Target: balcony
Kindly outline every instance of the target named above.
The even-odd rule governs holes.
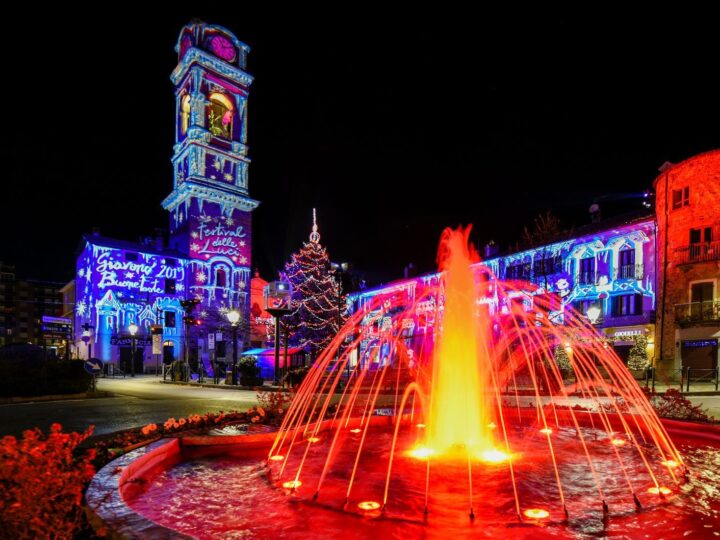
[[[643,276],[643,264],[630,264],[628,265],[622,265],[616,269],[616,274],[615,278],[622,280],[642,280]]]
[[[675,305],[675,319],[678,324],[682,326],[686,326],[695,324],[710,323],[720,323],[720,300],[706,301]]]
[[[720,261],[720,241],[708,242],[692,244],[675,249],[675,256],[677,264],[681,265],[716,261]]]
[[[582,285],[592,285],[596,284],[596,275],[595,271],[580,271],[577,276],[577,282]]]

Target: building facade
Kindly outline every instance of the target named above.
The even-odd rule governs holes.
[[[0,346],[18,343],[27,343],[45,347],[50,356],[65,357],[68,335],[63,331],[57,332],[54,324],[44,324],[43,317],[59,318],[64,312],[63,304],[62,283],[43,280],[17,278],[14,266],[0,263]]]
[[[656,295],[656,260],[655,256],[656,226],[652,215],[643,215],[598,224],[574,238],[499,257],[489,258],[475,265],[476,272],[488,275],[490,280],[511,280],[524,283],[525,287],[508,295],[514,301],[522,302],[526,311],[533,310],[533,297],[550,294],[555,308],[548,314],[556,324],[562,324],[566,310],[573,308],[599,330],[618,355],[626,361],[630,349],[639,335],[646,338],[649,359],[654,356]],[[390,319],[384,310],[397,305],[398,301],[410,304],[428,288],[438,285],[439,274],[430,274],[349,296],[350,311],[367,309],[373,298],[382,295],[388,302],[372,302],[376,308],[366,314],[361,323],[361,330],[368,337],[361,344],[360,357],[366,357],[362,348],[370,346]],[[414,340],[422,344],[423,336],[434,329],[438,303],[443,300],[436,295],[416,303],[414,317],[402,322],[409,336],[408,345]],[[507,306],[499,305],[496,297],[482,298],[492,314],[507,311]],[[374,357],[374,361],[383,362],[380,354]]]
[[[720,337],[720,204],[720,151],[716,150],[695,156],[676,165],[666,163],[654,183],[656,195],[656,216],[659,232],[658,251],[663,263],[660,267],[659,278],[662,285],[659,291],[658,334],[663,347],[657,368],[677,377],[680,369],[692,379],[713,379],[718,365],[718,341]]]
[[[159,237],[136,243],[90,235],[83,238],[76,270],[75,342],[80,351],[86,343],[86,354],[126,367],[130,359],[130,324],[137,325],[135,372],[142,371],[158,365],[160,355],[165,362],[189,357],[191,364],[201,363],[209,372],[215,343],[206,336],[227,324],[225,312],[239,309],[243,321],[249,321],[251,234],[251,212],[259,203],[248,196],[247,98],[253,78],[245,71],[249,48],[226,29],[198,21],[183,27],[177,42],[178,65],[170,77],[175,87],[176,115],[176,143],[173,149],[173,190],[161,204],[169,212],[170,234],[167,246]],[[162,328],[162,353],[152,354],[149,332],[153,326]],[[241,349],[248,341],[247,331],[241,331],[238,345]],[[196,306],[186,309],[180,303],[187,300],[196,301]],[[230,354],[232,345],[222,349]]]

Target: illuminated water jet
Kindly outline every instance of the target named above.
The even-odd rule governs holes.
[[[505,498],[515,509],[506,515],[544,520],[549,511],[535,508],[524,511],[525,484],[543,477],[543,500],[553,501],[566,517],[574,505],[599,508],[606,514],[613,508],[641,508],[637,493],[647,485],[680,481],[667,463],[682,463],[680,455],[631,374],[588,321],[567,306],[559,314],[557,299],[529,283],[496,280],[491,267],[482,264],[468,243],[469,229],[443,232],[438,254],[440,273],[430,281],[418,282],[412,297],[376,296],[354,313],[329,347],[322,353],[300,387],[268,455],[282,454],[288,458],[269,467],[275,481],[301,477],[312,484],[312,500],[359,505],[375,498],[386,516],[407,515],[404,499],[420,492],[425,498],[419,506],[426,513],[449,497],[455,506],[469,508],[471,519],[493,512],[493,490],[506,489]],[[434,493],[438,478],[453,484],[452,495]],[[566,479],[581,472],[585,488],[579,494]],[[562,369],[554,355],[565,348],[568,361]],[[610,440],[610,452],[599,451],[595,440]],[[477,514],[475,500],[483,500],[483,512]],[[494,475],[494,487],[489,489],[486,475]],[[588,408],[575,408],[576,398]],[[412,334],[425,324],[426,333]]]

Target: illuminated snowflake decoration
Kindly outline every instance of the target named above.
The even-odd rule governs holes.
[[[182,283],[178,283],[177,285],[176,283],[176,290],[177,292],[181,292],[184,291],[184,285]]]
[[[126,272],[125,276],[126,276],[127,279],[133,279],[135,275],[134,272]]]
[[[204,272],[200,271],[196,273],[196,280],[201,283],[205,283],[207,280],[207,276]]]
[[[78,276],[81,278],[83,278],[85,274],[85,270],[82,268],[78,271]]]
[[[191,231],[191,237],[195,239],[199,238],[199,233],[197,231],[193,231],[192,233]]]
[[[240,264],[246,264],[247,262],[247,257],[243,256],[241,256],[239,260]]]
[[[238,285],[240,289],[244,289],[246,287],[246,283],[244,281],[240,281],[238,284]]]
[[[246,246],[246,242],[244,240],[240,240],[239,243],[240,247],[244,247]]]
[[[220,171],[222,167],[222,165],[219,159],[216,159],[214,162],[213,166],[216,170]]]
[[[224,179],[229,182],[233,181],[233,176],[229,173],[225,173],[224,175]]]
[[[208,316],[208,312],[205,310],[204,310],[200,312],[201,317],[203,318],[207,318]]]
[[[82,300],[76,304],[76,310],[77,314],[81,316],[85,314],[87,311],[87,304]]]
[[[200,249],[200,245],[196,243],[192,243],[190,246],[191,251],[197,251]]]
[[[226,219],[226,223],[228,226],[232,226],[234,223],[234,221],[231,216]]]

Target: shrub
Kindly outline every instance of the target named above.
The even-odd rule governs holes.
[[[681,420],[709,422],[715,420],[702,409],[701,405],[696,406],[689,400],[678,390],[673,388],[666,390],[664,394],[657,394],[646,388],[643,390],[659,417]]]
[[[94,456],[94,449],[76,453],[77,446],[91,434],[92,428],[84,433],[63,433],[60,424],[53,424],[45,437],[39,429],[26,430],[20,440],[12,436],[6,436],[0,439],[0,522],[2,526],[0,534],[4,538],[71,538],[80,527],[83,519],[82,502],[84,488],[95,473],[91,463]]]
[[[80,393],[88,390],[92,376],[85,372],[82,361],[74,360],[70,361],[55,359],[45,360],[42,348],[30,345],[4,347],[0,351],[0,397],[38,396],[43,395]]]

